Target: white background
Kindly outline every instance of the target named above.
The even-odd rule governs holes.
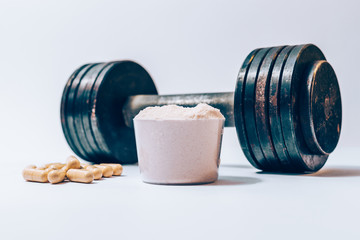
[[[359,150],[360,144],[359,105],[360,5],[356,1],[138,1],[0,1],[0,110],[0,144],[1,154],[0,163],[7,167],[0,185],[5,192],[1,197],[0,228],[8,239],[24,237],[37,238],[30,233],[42,232],[40,226],[44,225],[50,233],[60,226],[72,234],[78,230],[68,224],[78,224],[81,229],[94,226],[109,226],[119,235],[108,233],[104,236],[139,236],[143,227],[149,235],[157,233],[157,238],[221,237],[234,238],[281,237],[280,232],[292,239],[308,236],[326,236],[336,238],[346,235],[347,239],[356,235],[360,197],[357,193],[360,173]],[[126,59],[138,61],[151,73],[160,94],[233,91],[238,70],[247,54],[256,47],[312,43],[319,46],[335,70],[339,80],[343,104],[343,127],[339,145],[327,164],[330,168],[320,174],[323,178],[258,174],[248,163],[241,152],[234,129],[226,129],[222,149],[221,180],[219,185],[190,187],[167,187],[151,186],[141,183],[137,174],[137,167],[128,167],[127,178],[108,180],[96,185],[61,185],[57,191],[53,186],[27,183],[21,179],[20,172],[24,165],[64,160],[71,152],[63,136],[59,114],[60,98],[67,79],[76,68],[84,63]],[[94,204],[100,213],[97,220],[89,221]],[[111,188],[112,197],[94,198],[92,191],[97,194],[109,193]],[[75,207],[69,199],[73,194],[75,203],[87,208],[88,212]],[[117,213],[116,218],[101,212],[101,206],[107,206],[108,214]],[[100,236],[100,230],[93,229],[94,234],[86,233],[87,237]],[[66,231],[58,229],[62,232],[57,238],[63,237]],[[117,193],[117,183],[123,187]],[[124,205],[127,210],[122,214]]]

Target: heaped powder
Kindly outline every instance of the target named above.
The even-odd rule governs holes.
[[[225,119],[223,115],[221,114],[220,110],[212,107],[207,104],[201,103],[192,108],[188,107],[184,107],[175,105],[167,105],[159,107],[160,106],[152,107],[148,107],[141,111],[134,119],[155,120],[180,120],[203,119]]]

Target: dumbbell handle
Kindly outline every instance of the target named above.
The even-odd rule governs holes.
[[[210,93],[192,94],[170,95],[137,95],[128,97],[126,102],[122,109],[125,123],[129,127],[133,128],[133,118],[142,110],[147,107],[152,106],[160,106],[172,104],[187,107],[193,107],[200,103],[205,103],[220,110],[226,119],[225,124],[226,127],[234,127],[234,92],[224,92],[222,93]]]

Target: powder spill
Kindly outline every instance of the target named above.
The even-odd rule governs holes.
[[[181,120],[204,119],[225,119],[223,115],[221,114],[220,110],[210,106],[207,104],[201,103],[194,107],[184,107],[176,105],[167,105],[159,107],[159,106],[152,107],[148,107],[141,111],[139,113],[134,119],[149,120]]]

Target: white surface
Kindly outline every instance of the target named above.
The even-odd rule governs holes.
[[[189,186],[171,186],[146,184],[141,182],[137,166],[124,166],[124,176],[105,179],[92,184],[66,183],[58,185],[25,182],[21,177],[21,165],[2,166],[1,185],[0,226],[2,239],[131,239],[305,239],[359,239],[360,235],[359,229],[360,197],[358,193],[360,181],[360,167],[355,165],[357,150],[348,149],[335,155],[336,160],[345,161],[342,165],[334,164],[331,158],[325,168],[316,174],[308,175],[287,175],[261,174],[247,164],[227,165],[220,166],[220,180],[213,184]]]
[[[132,238],[185,239],[279,239],[314,238],[359,239],[359,183],[360,115],[358,98],[360,86],[359,76],[360,34],[360,1],[288,1],[284,0],[214,1],[138,1],[72,1],[30,1],[0,0],[0,107],[1,111],[0,126],[1,173],[0,190],[0,239],[60,239],[116,237],[126,239]],[[67,184],[56,186],[28,183],[21,179],[21,170],[26,164],[63,161],[71,152],[63,136],[59,115],[60,99],[64,85],[73,70],[84,63],[122,59],[135,59],[150,71],[161,94],[228,91],[233,91],[238,70],[246,55],[255,48],[286,44],[298,44],[310,42],[318,45],[334,68],[339,79],[343,103],[343,128],[339,146],[327,164],[330,176],[319,177],[257,174],[255,168],[221,167],[220,174],[228,184],[204,186],[157,186],[141,184],[136,167],[125,167],[126,177],[105,180],[93,185]],[[222,163],[229,165],[249,166],[240,149],[234,129],[226,129],[223,140]]]

